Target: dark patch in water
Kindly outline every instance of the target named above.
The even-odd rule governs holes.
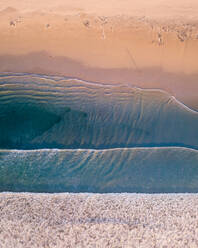
[[[56,142],[50,142],[50,144],[45,142],[36,144],[35,139],[49,130],[54,126],[61,122],[63,118],[68,126],[79,126],[83,124],[83,120],[87,117],[87,113],[82,112],[78,111],[72,111],[70,107],[66,107],[59,113],[47,104],[32,103],[28,103],[28,101],[23,101],[17,102],[13,101],[8,104],[0,104],[0,149],[30,149],[52,147],[50,148],[62,146]],[[69,127],[64,130],[69,133]]]
[[[13,101],[9,104],[1,105],[0,112],[0,148],[23,148],[31,140],[40,135],[49,129],[61,120],[61,116],[51,112],[43,105],[39,104],[19,103]]]

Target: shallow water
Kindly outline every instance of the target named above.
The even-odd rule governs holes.
[[[44,192],[144,192],[149,193],[172,192],[198,192],[198,186],[197,178],[198,174],[198,151],[191,149],[174,147],[176,148],[124,148],[100,150],[82,149],[69,149],[65,150],[55,149],[29,150],[0,150],[0,191],[21,191]]]
[[[198,113],[188,108],[162,90],[144,90],[121,85],[106,85],[74,79],[33,75],[5,75],[0,77],[0,191],[62,192],[66,191],[77,192],[197,192],[198,188],[198,183],[196,179],[198,175]]]

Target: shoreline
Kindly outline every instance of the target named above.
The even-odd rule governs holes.
[[[198,19],[195,13],[198,8],[197,2],[192,0],[188,3],[184,0],[175,2],[173,7],[171,1],[162,1],[160,5],[154,0],[148,4],[145,0],[132,2],[128,1],[121,3],[117,0],[112,0],[111,4],[104,1],[99,3],[98,0],[88,1],[84,5],[79,1],[66,3],[62,0],[55,2],[48,0],[48,5],[35,1],[27,6],[26,1],[7,1],[0,3],[0,30],[1,36],[0,59],[0,73],[8,72],[31,73],[73,77],[88,81],[101,82],[108,84],[116,84],[120,83],[142,88],[155,88],[165,90],[182,102],[195,110],[198,110],[198,102],[197,98],[198,88]]]
[[[195,92],[195,97],[190,96],[192,97],[189,99],[184,98],[181,96],[173,93],[173,92],[169,86],[164,85],[164,87],[160,87],[153,82],[152,84],[148,85],[149,84],[146,85],[139,83],[139,85],[134,84],[134,85],[129,82],[125,81],[124,82],[120,81],[120,82],[117,81],[115,82],[111,80],[109,81],[104,80],[104,81],[100,80],[96,81],[90,81],[84,80],[80,78],[74,77],[65,76],[60,74],[55,75],[45,74],[31,73],[25,72],[27,73],[19,72],[1,72],[0,75],[0,79],[3,78],[8,79],[12,77],[14,77],[12,78],[18,77],[20,81],[20,77],[28,77],[32,78],[34,77],[44,79],[51,79],[58,84],[60,80],[74,80],[74,83],[80,81],[78,82],[83,82],[87,84],[91,84],[100,86],[104,87],[127,87],[141,90],[146,91],[158,91],[170,95],[170,97],[175,98],[176,101],[188,110],[195,112],[197,112],[198,111],[196,101],[197,97],[196,96],[196,89],[192,88],[191,87],[191,92]]]

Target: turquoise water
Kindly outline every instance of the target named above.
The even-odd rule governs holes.
[[[133,148],[98,150],[94,150],[88,149],[84,150],[74,149],[62,150],[58,149],[26,150],[0,150],[0,191],[21,191],[44,192],[126,192],[140,192],[149,193],[172,192],[198,192],[198,151],[190,149],[176,148]]]
[[[57,77],[47,77],[36,75],[5,75],[0,77],[0,191],[62,192],[66,191],[77,192],[173,192],[198,192],[198,177],[198,113],[188,108],[162,90],[144,90],[123,85],[105,85],[74,79],[69,79]]]

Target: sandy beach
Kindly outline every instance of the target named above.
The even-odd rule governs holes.
[[[110,83],[114,84],[119,83],[127,84],[143,88],[156,88],[165,90],[190,107],[197,110],[198,106],[197,96],[198,88],[198,65],[197,61],[198,53],[198,2],[194,0],[171,1],[154,1],[149,2],[145,0],[137,1],[120,1],[116,0],[108,1],[62,1],[32,1],[28,3],[24,0],[20,1],[10,1],[6,0],[0,2],[0,36],[1,40],[0,53],[0,73],[9,72],[20,72],[68,76],[90,81]]]
[[[177,248],[181,247],[194,248],[198,246],[198,227],[197,223],[198,217],[198,198],[197,194],[158,194],[154,195],[138,194],[66,194],[36,194],[14,193],[0,193],[0,247],[54,247],[72,247],[99,247],[117,247],[128,248],[137,247],[141,248],[154,247],[159,248],[172,247]]]

